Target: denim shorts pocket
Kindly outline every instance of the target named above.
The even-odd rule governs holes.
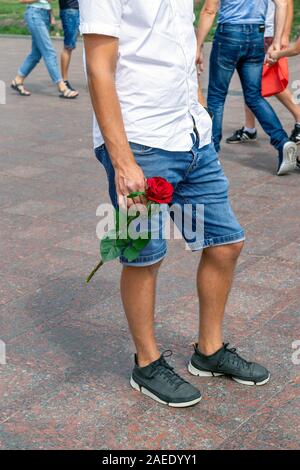
[[[140,144],[135,143],[133,142],[129,142],[129,144],[133,153],[140,156],[150,154],[154,151],[154,148]]]

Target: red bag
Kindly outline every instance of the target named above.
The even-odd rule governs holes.
[[[289,81],[289,74],[288,61],[286,57],[282,57],[273,65],[269,67],[266,63],[263,68],[262,83],[262,97],[269,97],[277,94],[283,91],[287,88]]]

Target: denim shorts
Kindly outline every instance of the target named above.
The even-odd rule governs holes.
[[[228,181],[224,173],[216,152],[212,143],[200,149],[197,139],[193,135],[195,143],[189,152],[173,152],[134,143],[130,143],[136,161],[141,167],[146,177],[160,176],[169,181],[174,187],[174,195],[171,208],[166,209],[171,211],[173,206],[182,211],[181,221],[189,218],[193,219],[189,223],[190,230],[182,230],[178,223],[174,220],[189,248],[193,251],[197,251],[214,246],[236,243],[245,239],[245,235],[234,214],[228,198]],[[121,262],[126,265],[139,266],[146,266],[154,264],[163,259],[167,252],[167,241],[161,226],[165,224],[166,217],[158,217],[153,232],[160,232],[161,236],[155,236],[141,252],[139,258],[132,262],[128,262],[125,258],[121,258]],[[110,196],[113,206],[117,207],[117,196],[115,186],[115,176],[113,167],[105,144],[95,149],[96,157],[105,168],[108,179]],[[186,206],[189,210],[190,217],[186,217]],[[192,230],[198,226],[198,231]]]
[[[67,8],[60,11],[60,16],[64,32],[64,46],[69,49],[75,49],[76,47],[77,39],[79,32],[80,17],[78,9]]]

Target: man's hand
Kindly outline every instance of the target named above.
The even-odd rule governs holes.
[[[277,41],[273,41],[266,54],[265,59],[265,63],[273,64],[277,59],[274,62],[273,54],[275,58],[277,52],[280,52],[281,48],[281,44],[276,42]]]
[[[124,209],[128,208],[134,204],[145,204],[145,198],[140,196],[133,199],[126,198],[130,193],[137,192],[144,192],[146,189],[146,179],[142,170],[140,166],[135,163],[131,163],[128,167],[119,168],[115,168],[115,180],[116,188],[118,199],[118,203],[120,208]]]
[[[268,52],[267,62],[269,65],[273,65],[278,61],[280,53],[280,51],[271,51],[270,53]]]

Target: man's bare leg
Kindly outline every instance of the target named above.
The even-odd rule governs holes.
[[[154,317],[155,299],[156,281],[159,267],[161,263],[162,262],[146,267],[142,267],[124,266],[121,278],[121,292],[124,309],[126,314],[130,330],[135,344],[138,357],[139,366],[143,367],[151,363],[160,357],[160,353],[157,346],[154,330]]]
[[[71,62],[72,50],[68,48],[64,47],[61,54],[61,71],[64,82],[68,80],[68,75],[70,63]]]
[[[201,352],[206,355],[211,355],[222,347],[223,341],[222,330],[222,326],[225,308],[232,283],[236,263],[243,246],[243,242],[237,242],[239,243],[208,248],[203,251],[202,257],[199,266],[197,277],[197,284],[200,306],[200,321],[198,347]]]
[[[270,373],[265,367],[257,363],[248,361],[240,356],[234,348],[228,348],[227,344],[223,346],[222,325],[225,308],[232,283],[236,263],[243,246],[243,241],[234,244],[208,248],[204,250],[199,267],[197,279],[200,305],[200,321],[198,345],[188,366],[189,372],[195,376],[214,376],[227,375],[243,385],[264,385],[269,381]]]

